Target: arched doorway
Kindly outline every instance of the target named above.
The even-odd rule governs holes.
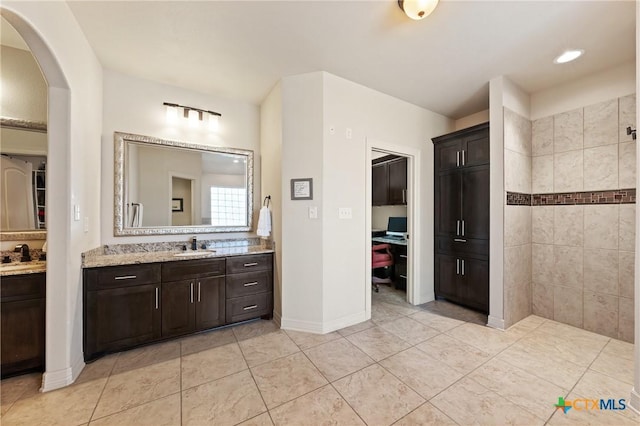
[[[69,182],[70,152],[70,89],[64,74],[54,53],[36,30],[23,17],[3,6],[0,13],[16,30],[25,41],[39,65],[48,85],[48,171],[48,187],[56,190],[47,192],[46,202],[48,227],[47,240],[48,251],[47,270],[46,335],[46,368],[43,378],[42,391],[52,390],[70,384],[82,368],[82,363],[77,368],[77,373],[73,373],[73,361],[69,343],[70,339],[68,323],[71,317],[69,305],[69,276],[68,261],[70,254],[70,227],[68,219],[71,203],[71,194]]]

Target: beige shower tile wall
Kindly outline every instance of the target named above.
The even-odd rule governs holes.
[[[504,218],[504,308],[505,327],[510,326],[531,314],[532,295],[531,284],[531,228],[532,222],[530,206],[519,206],[505,205]],[[509,191],[530,194],[532,189],[532,156],[532,122],[505,107],[504,112],[505,177],[505,189]]]
[[[635,246],[635,204],[607,205],[537,206],[531,207],[531,267],[532,313],[602,334],[628,341],[633,341],[634,254]],[[547,193],[635,188],[636,171],[635,164],[636,147],[630,136],[626,135],[626,126],[635,127],[635,94],[541,119],[532,122],[532,193]]]

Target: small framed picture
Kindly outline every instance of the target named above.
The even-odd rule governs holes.
[[[172,205],[171,203],[172,212],[183,212],[184,207],[183,204],[183,198],[172,198]]]
[[[312,178],[300,178],[298,179],[291,179],[291,200],[313,200],[313,185]]]

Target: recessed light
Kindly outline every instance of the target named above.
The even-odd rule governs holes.
[[[558,64],[562,64],[570,62],[578,58],[584,54],[584,50],[582,49],[569,49],[571,50],[567,50],[554,59],[553,63]]]

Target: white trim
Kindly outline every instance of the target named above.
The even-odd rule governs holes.
[[[501,330],[505,330],[505,324],[504,319],[495,317],[490,315],[488,318],[487,326],[490,327]]]
[[[45,372],[43,376],[41,392],[46,392],[61,388],[70,385],[75,382],[86,365],[81,356],[73,363],[72,367],[61,370],[50,372]]]
[[[635,412],[640,415],[640,393],[637,392],[634,387],[631,391],[629,404],[629,408]]]
[[[323,323],[320,322],[289,319],[282,317],[281,320],[281,329],[294,331],[298,331],[311,333],[318,334],[324,334],[323,327]]]
[[[332,321],[323,323],[323,334],[328,333],[348,327],[354,325],[358,324],[365,321],[371,317],[366,315],[366,311],[361,311],[361,312],[354,314],[349,315]]]
[[[372,150],[382,151],[391,154],[404,156],[408,158],[407,178],[408,188],[407,209],[408,215],[407,230],[409,234],[407,249],[408,260],[407,301],[414,305],[424,303],[431,300],[424,294],[433,294],[433,288],[429,289],[422,288],[425,284],[419,279],[421,272],[421,250],[422,226],[418,212],[421,201],[419,187],[421,166],[421,153],[418,149],[377,140],[366,137],[365,169],[366,173],[365,186],[365,222],[364,237],[367,242],[365,254],[365,311],[366,315],[365,320],[371,318],[371,258],[369,254],[371,250],[371,225],[372,187],[371,172]],[[426,261],[433,263],[433,258]]]
[[[274,310],[273,313],[273,320],[281,329],[282,327],[282,314]]]

